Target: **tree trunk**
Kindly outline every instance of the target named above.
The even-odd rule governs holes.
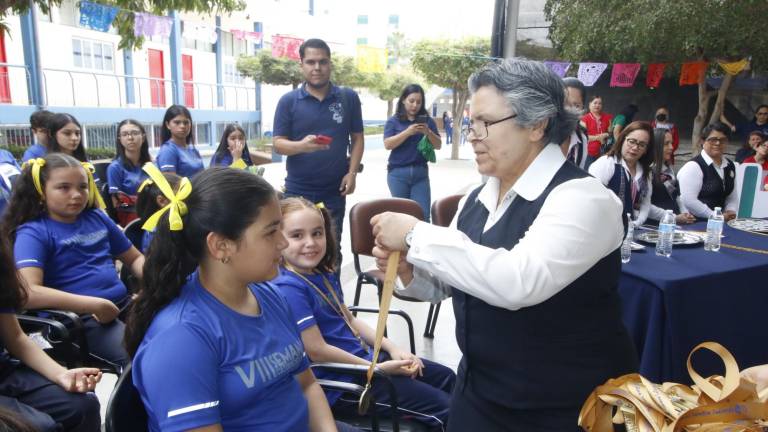
[[[459,156],[459,150],[461,135],[462,123],[464,114],[464,110],[468,97],[468,90],[459,90],[453,89],[453,96],[452,112],[453,118],[453,131],[451,155],[451,160],[458,160]]]
[[[712,123],[716,121],[719,121],[724,109],[727,93],[735,77],[734,75],[726,74],[719,89],[717,93],[717,98],[714,106],[713,111],[710,117],[709,123]]]
[[[389,119],[393,114],[393,101],[394,100],[390,99],[388,100],[387,101],[387,119]]]
[[[700,140],[700,133],[704,126],[704,124],[708,110],[708,102],[713,93],[706,90],[706,81],[703,75],[698,85],[698,109],[697,114],[694,120],[691,139],[691,147],[692,157],[695,157],[701,151]],[[705,76],[706,72],[703,73]]]

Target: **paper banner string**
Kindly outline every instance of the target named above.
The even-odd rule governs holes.
[[[243,30],[231,29],[230,32],[233,36],[235,38],[239,40],[250,40],[254,43],[258,44],[262,43],[263,34],[260,32],[245,31]]]
[[[134,35],[138,37],[143,36],[150,37],[154,36],[169,37],[171,32],[173,21],[170,17],[163,17],[154,15],[147,13],[138,12],[134,14]]]
[[[274,35],[272,38],[272,57],[287,57],[296,60],[300,60],[299,51],[299,47],[305,41],[302,39],[286,36]]]
[[[683,63],[681,70],[679,81],[679,85],[692,85],[699,84],[703,77],[707,67],[708,67],[708,62],[691,62]]]
[[[379,48],[361,45],[358,45],[356,55],[356,65],[359,70],[363,72],[373,73],[376,72],[383,72],[386,70],[387,62],[387,50],[383,48]]]
[[[189,39],[197,40],[211,44],[217,43],[218,37],[216,28],[202,24],[185,21],[183,25],[184,29],[182,34],[184,38]]]
[[[658,87],[663,76],[664,71],[666,67],[666,63],[654,63],[648,65],[648,70],[646,76],[646,86],[652,89]]]
[[[80,19],[79,24],[84,27],[103,32],[109,31],[109,27],[119,11],[119,9],[115,7],[107,6],[83,0],[80,3]]]
[[[555,73],[562,78],[565,77],[566,74],[571,65],[571,62],[549,61],[544,61],[545,65],[548,67]]]
[[[641,66],[639,63],[617,63],[613,65],[611,76],[610,87],[632,87],[634,83]]]
[[[736,75],[746,68],[749,63],[748,59],[743,59],[736,62],[732,62],[726,63],[718,61],[719,66],[727,73],[730,75]]]
[[[589,87],[593,86],[608,66],[606,63],[598,63],[584,62],[580,63],[577,77],[584,85]]]

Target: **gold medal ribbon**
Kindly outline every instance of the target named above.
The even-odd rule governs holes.
[[[189,196],[192,190],[192,185],[188,178],[183,177],[180,182],[178,192],[174,193],[172,188],[160,170],[150,162],[144,165],[142,169],[146,172],[161,191],[166,198],[170,201],[168,205],[159,210],[149,217],[142,227],[145,230],[152,231],[156,228],[160,218],[166,211],[169,212],[169,225],[171,231],[179,231],[183,229],[183,224],[182,217],[187,214],[188,209],[183,200]]]

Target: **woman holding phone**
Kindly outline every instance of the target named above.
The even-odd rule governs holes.
[[[424,90],[419,84],[412,84],[405,87],[398,101],[395,115],[389,118],[385,125],[384,136],[384,147],[391,151],[388,162],[387,184],[393,197],[412,199],[419,203],[423,211],[425,220],[429,222],[431,196],[427,164],[427,159],[419,150],[419,143],[425,137],[434,149],[441,149],[441,139],[435,122],[429,116],[424,106]]]

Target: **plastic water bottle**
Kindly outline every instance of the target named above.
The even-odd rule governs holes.
[[[622,263],[628,263],[631,258],[631,244],[633,240],[634,221],[633,223],[630,213],[627,214],[628,226],[627,233],[621,247],[621,259]]]
[[[670,257],[672,253],[673,242],[675,226],[675,216],[672,210],[667,210],[659,225],[658,232],[658,239],[656,243],[655,251],[656,255]]]
[[[715,207],[714,211],[708,220],[704,249],[708,251],[719,251],[721,246],[721,235],[723,230],[724,218],[720,207]]]

